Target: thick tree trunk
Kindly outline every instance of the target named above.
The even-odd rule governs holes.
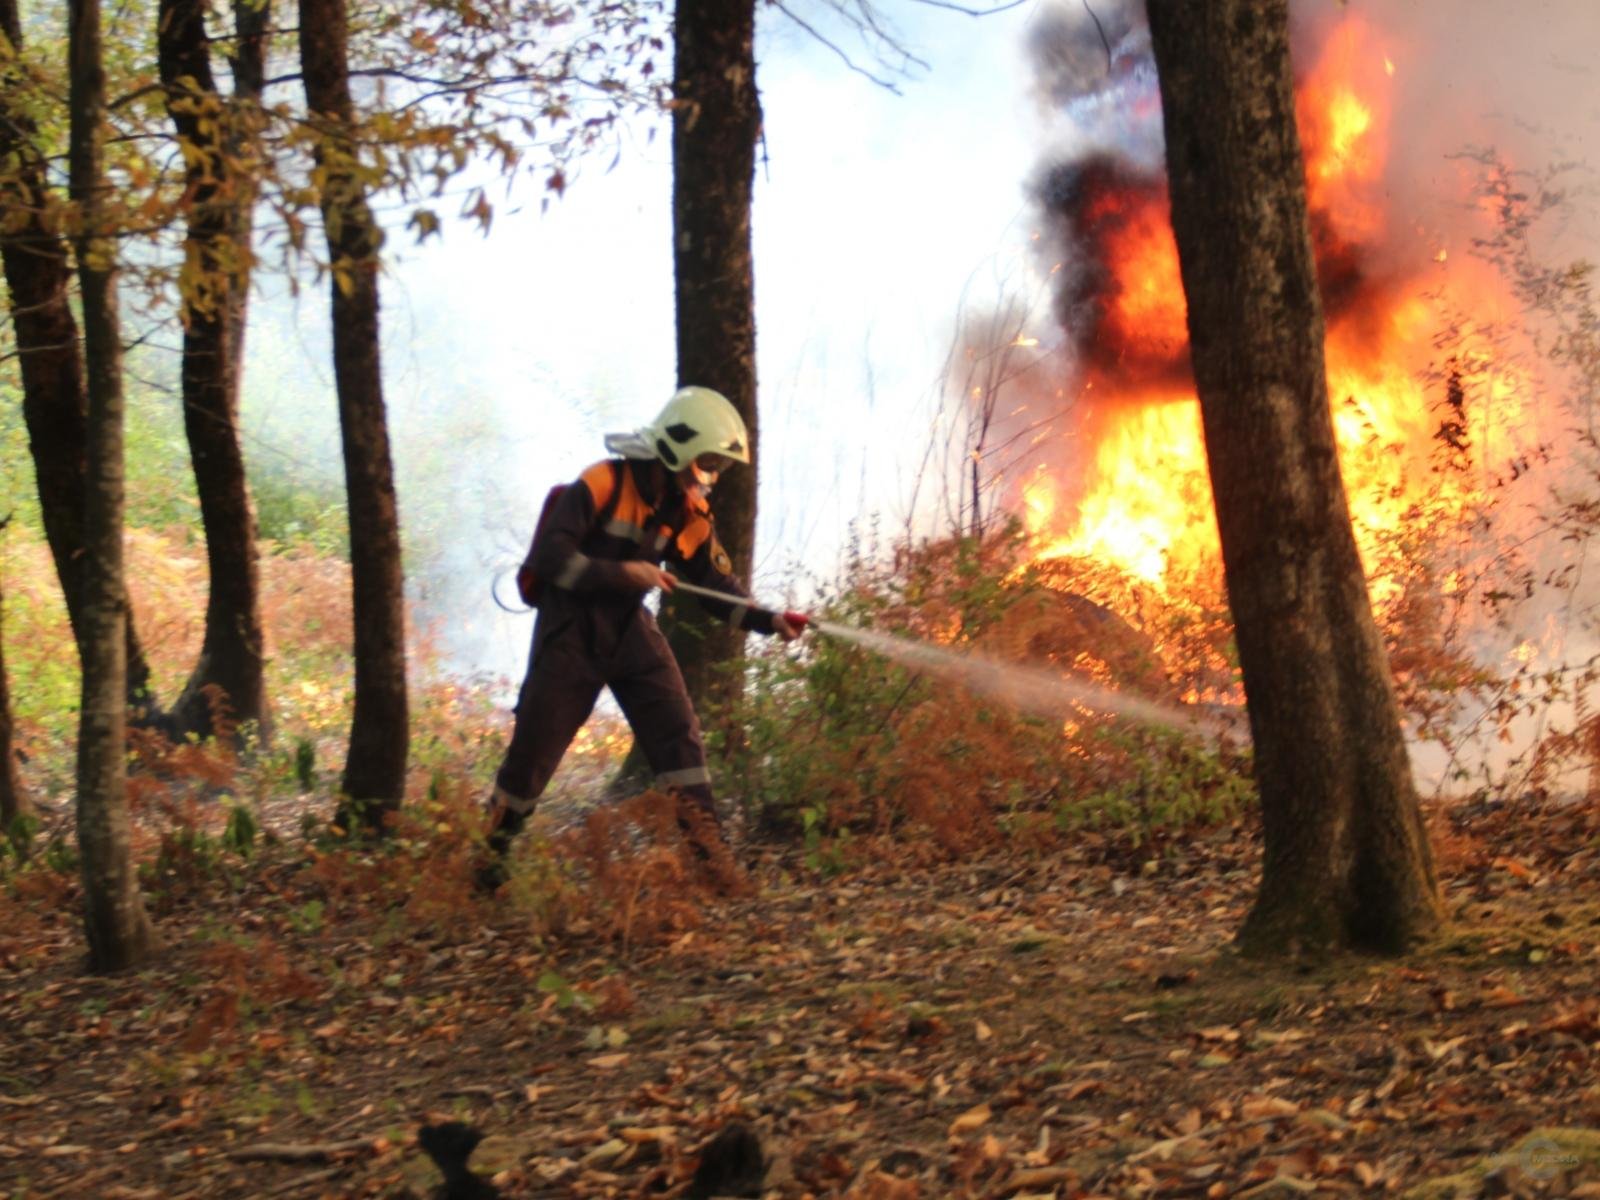
[[[34,121],[14,90],[21,81],[15,66],[22,39],[17,0],[0,0],[0,29],[7,41],[0,48],[0,160],[10,165],[0,176],[0,207],[7,213],[6,235],[0,238],[0,254],[11,298],[11,311],[23,386],[23,410],[34,463],[44,529],[60,581],[74,637],[81,644],[86,599],[82,568],[85,555],[84,515],[87,402],[77,324],[70,306],[70,270],[62,234],[45,220],[46,168]],[[155,704],[149,693],[149,670],[131,618],[126,622],[126,695],[136,721],[154,717]]]
[[[179,137],[197,153],[187,159],[186,192],[188,207],[183,298],[184,331],[181,376],[184,417],[206,539],[210,587],[201,654],[170,716],[176,733],[215,734],[212,692],[221,692],[232,726],[255,721],[264,739],[270,732],[266,702],[256,526],[237,429],[244,305],[250,276],[252,211],[257,192],[248,140],[234,131],[241,121],[253,125],[253,97],[246,97],[246,111],[223,103],[214,83],[204,22],[205,0],[161,0],[158,16],[158,58],[168,111]]]
[[[123,564],[123,408],[120,336],[116,298],[115,243],[100,229],[105,183],[102,174],[104,79],[101,61],[99,0],[69,0],[70,119],[69,154],[70,195],[79,208],[81,231],[76,242],[88,372],[87,487],[84,503],[84,606],[80,647],[83,671],[78,754],[76,815],[85,897],[85,921],[92,968],[111,971],[135,965],[147,957],[154,939],[140,893],[132,855],[126,785],[125,627],[127,611]]]
[[[383,399],[379,346],[378,252],[383,239],[370,210],[357,168],[346,49],[347,30],[344,0],[300,0],[300,26],[319,35],[299,39],[307,107],[322,130],[316,157],[323,176],[320,200],[330,257],[333,351],[347,481],[355,636],[355,707],[343,785],[346,798],[334,822],[347,830],[361,823],[381,829],[385,812],[398,809],[403,797],[408,742],[402,569],[396,498]]]
[[[0,840],[20,831],[21,823],[35,814],[31,799],[20,777],[13,735],[13,724],[8,675],[5,660],[5,643],[3,617],[4,594],[0,588]],[[0,519],[0,532],[4,529],[8,519]],[[19,839],[18,846],[25,845]]]
[[[1289,64],[1286,0],[1148,0],[1163,103],[1173,220],[1187,301],[1190,337],[1227,580],[1250,716],[1265,835],[1263,885],[1239,937],[1247,952],[1268,954],[1356,947],[1396,953],[1437,927],[1441,905],[1383,645],[1373,619],[1338,463],[1326,385],[1323,334]]]
[[[762,123],[754,53],[755,0],[677,0],[674,31],[673,196],[678,384],[711,387],[728,397],[746,422],[753,451],[758,444],[751,209],[755,156]],[[696,604],[667,601],[669,638],[693,698],[702,705],[737,696],[745,634],[705,620]],[[757,508],[757,464],[750,469],[736,468],[723,474],[712,496],[718,534],[742,580],[750,581]]]

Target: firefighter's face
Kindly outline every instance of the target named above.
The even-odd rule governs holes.
[[[734,461],[716,453],[709,453],[698,456],[690,466],[679,473],[679,482],[685,491],[696,490],[703,494],[709,493],[712,489],[723,471]]]

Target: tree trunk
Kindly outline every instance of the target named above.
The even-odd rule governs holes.
[[[0,588],[0,839],[11,837],[17,846],[25,850],[27,840],[21,837],[24,823],[35,816],[31,798],[20,778],[13,736],[13,724],[8,675],[4,656],[3,588]],[[4,529],[10,518],[0,519],[0,532]]]
[[[70,306],[70,274],[66,246],[59,231],[44,216],[47,181],[45,156],[37,143],[37,128],[18,89],[23,81],[15,66],[22,39],[17,0],[0,0],[0,28],[8,44],[0,46],[0,160],[9,165],[0,177],[0,206],[7,214],[7,233],[0,241],[0,254],[8,286],[23,390],[23,411],[33,459],[44,527],[76,642],[81,643],[86,601],[82,567],[85,557],[84,506],[87,403],[77,324]],[[150,720],[156,707],[149,693],[149,669],[131,617],[125,623],[126,697],[136,720]]]
[[[158,61],[169,113],[179,138],[196,152],[186,160],[187,227],[183,276],[183,351],[181,377],[184,417],[206,539],[210,586],[201,654],[170,716],[176,734],[216,734],[213,692],[226,702],[228,730],[255,721],[264,739],[270,734],[266,702],[256,526],[237,429],[244,308],[250,276],[252,212],[257,190],[248,130],[254,125],[254,96],[245,94],[243,104],[224,105],[214,83],[204,22],[205,0],[161,0],[158,16]],[[242,53],[260,52],[260,41],[242,40]]]
[[[248,156],[253,164],[262,153],[260,135],[266,119],[260,103],[265,84],[265,60],[274,0],[233,0],[235,52],[229,61],[233,79],[232,126],[234,153]],[[243,265],[245,273],[230,311],[232,358],[237,367],[234,400],[236,408],[245,348],[249,300],[248,275],[254,264],[253,252]],[[254,214],[261,176],[253,171],[237,175],[239,186],[251,188],[251,203],[234,205],[232,237],[235,244],[253,248]]]
[[[88,380],[82,634],[82,691],[78,753],[76,815],[85,899],[85,920],[92,968],[112,971],[135,965],[148,956],[153,941],[132,858],[126,787],[125,625],[127,612],[123,564],[123,408],[120,335],[116,297],[116,245],[102,228],[105,185],[102,173],[104,102],[99,0],[69,0],[70,119],[69,150],[70,196],[78,207],[81,229],[76,241]]]
[[[323,175],[319,200],[326,231],[331,273],[333,353],[347,483],[355,634],[355,704],[341,805],[334,824],[350,830],[360,823],[381,830],[385,813],[399,808],[403,796],[408,742],[402,570],[396,499],[383,399],[379,347],[378,255],[382,239],[368,204],[356,157],[346,49],[347,27],[344,0],[300,0],[300,26],[319,35],[299,39],[307,107],[322,131],[315,157]]]
[[[674,31],[673,198],[678,384],[711,387],[727,397],[746,421],[753,455],[758,442],[751,209],[755,156],[762,123],[754,54],[754,0],[677,0]],[[693,698],[702,705],[738,696],[744,633],[707,622],[691,599],[680,606],[667,601],[669,638]],[[758,458],[749,469],[730,469],[718,482],[712,499],[718,534],[741,580],[750,581],[755,536]]]
[[[1289,59],[1286,0],[1148,0],[1163,105],[1173,221],[1188,307],[1189,332],[1226,574],[1251,722],[1265,841],[1262,885],[1239,939],[1250,954],[1319,952],[1348,947],[1397,953],[1436,928],[1441,915],[1437,883],[1403,738],[1384,648],[1372,615],[1337,458],[1323,358],[1323,325],[1308,220]]]

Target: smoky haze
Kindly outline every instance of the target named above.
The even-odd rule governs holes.
[[[875,84],[774,9],[763,8],[758,40],[766,134],[756,180],[755,245],[761,418],[757,590],[765,601],[800,604],[836,567],[863,520],[878,512],[895,529],[921,453],[951,310],[967,279],[1001,252],[1019,258],[1020,183],[1029,161],[1026,105],[1018,90],[1024,10],[1009,10],[981,20],[913,5],[889,19],[929,69],[898,80],[899,96]],[[445,237],[413,246],[402,209],[391,211],[383,296],[384,361],[413,611],[457,672],[519,678],[528,652],[531,618],[502,613],[489,598],[490,579],[519,560],[545,492],[603,456],[602,435],[648,421],[674,387],[670,142],[660,121],[625,128],[617,160],[586,160],[573,171],[566,195],[545,207],[542,186],[512,192],[487,179],[495,217],[489,236],[447,220]],[[326,339],[326,285],[308,280],[297,301],[276,291],[252,306],[244,407],[257,435],[246,454],[318,487],[343,488]]]

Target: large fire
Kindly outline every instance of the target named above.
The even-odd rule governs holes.
[[[1371,26],[1349,14],[1325,41],[1300,86],[1298,105],[1312,223],[1328,328],[1326,349],[1329,390],[1354,523],[1370,569],[1374,542],[1414,519],[1420,503],[1465,514],[1491,483],[1481,467],[1449,473],[1436,468],[1449,453],[1504,445],[1523,420],[1524,382],[1490,344],[1490,334],[1511,309],[1504,283],[1487,268],[1385,210],[1384,174],[1390,150],[1390,100],[1398,67]],[[1189,375],[1184,300],[1162,182],[1127,176],[1109,161],[1077,165],[1054,184],[1054,202],[1080,248],[1091,247],[1095,259],[1061,313],[1082,344],[1079,451],[1070,477],[1051,462],[1039,464],[1021,486],[1022,515],[1040,558],[1085,555],[1154,585],[1217,558],[1218,547],[1198,409]]]

